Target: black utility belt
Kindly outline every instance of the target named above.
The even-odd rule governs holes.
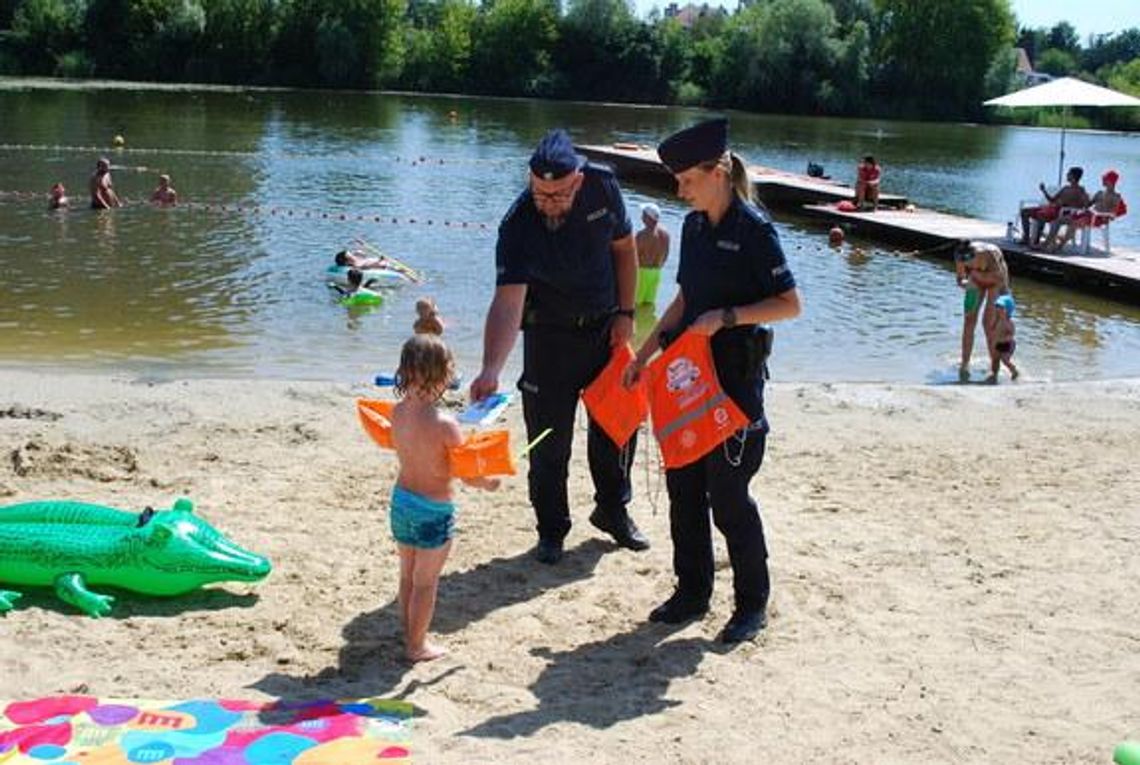
[[[532,309],[528,309],[523,312],[522,329],[545,327],[568,329],[577,329],[592,330],[600,328],[609,322],[616,313],[616,309],[610,309],[606,311],[597,313],[573,315],[564,315]]]
[[[773,348],[774,333],[771,327],[766,325],[742,325],[732,328],[722,329],[713,336],[712,345],[715,360],[719,365],[723,364],[728,368],[718,371],[722,374],[730,374],[745,380],[765,379],[769,378],[768,361]],[[663,350],[679,336],[683,329],[675,329],[672,331],[662,332],[658,342]]]

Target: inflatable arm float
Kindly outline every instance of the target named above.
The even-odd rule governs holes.
[[[193,513],[193,504],[185,498],[176,501],[172,510],[133,513],[99,505],[65,501],[40,501],[0,507],[0,583],[34,586],[53,586],[57,597],[96,618],[110,612],[114,597],[89,591],[87,585],[103,584],[148,595],[163,596],[182,595],[207,583],[227,581],[252,582],[266,578],[272,567],[267,559],[243,549]],[[20,593],[0,589],[0,613],[10,610]]]

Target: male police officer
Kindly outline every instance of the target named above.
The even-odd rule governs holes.
[[[533,440],[549,429],[550,433],[529,453],[529,495],[536,514],[539,539],[534,555],[542,563],[553,564],[561,560],[564,539],[571,526],[567,493],[567,476],[579,394],[609,362],[612,347],[627,343],[632,336],[637,259],[631,225],[618,184],[611,170],[587,162],[576,153],[567,132],[554,129],[541,140],[530,159],[530,180],[500,223],[496,255],[496,290],[486,318],[482,370],[469,389],[473,400],[480,400],[498,390],[500,373],[522,327],[524,339],[523,373],[519,382],[529,440]],[[587,439],[588,461],[596,492],[591,524],[610,534],[619,545],[633,550],[646,550],[650,545],[629,517],[626,507],[631,495],[630,470],[637,436],[620,450],[591,419]]]

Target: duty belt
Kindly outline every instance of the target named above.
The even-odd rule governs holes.
[[[536,309],[526,309],[523,315],[522,325],[524,329],[532,327],[553,327],[567,329],[595,329],[599,328],[611,319],[615,311],[611,309],[598,313],[574,315],[558,315]]]

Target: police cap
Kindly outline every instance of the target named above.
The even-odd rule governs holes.
[[[579,169],[585,163],[585,159],[576,153],[568,132],[562,129],[556,129],[547,133],[540,141],[530,159],[529,165],[533,174],[545,180],[554,180],[559,179]]]
[[[727,147],[727,133],[728,123],[726,118],[718,118],[702,122],[675,133],[664,140],[658,147],[658,156],[674,175],[683,172],[703,162],[719,159]]]

